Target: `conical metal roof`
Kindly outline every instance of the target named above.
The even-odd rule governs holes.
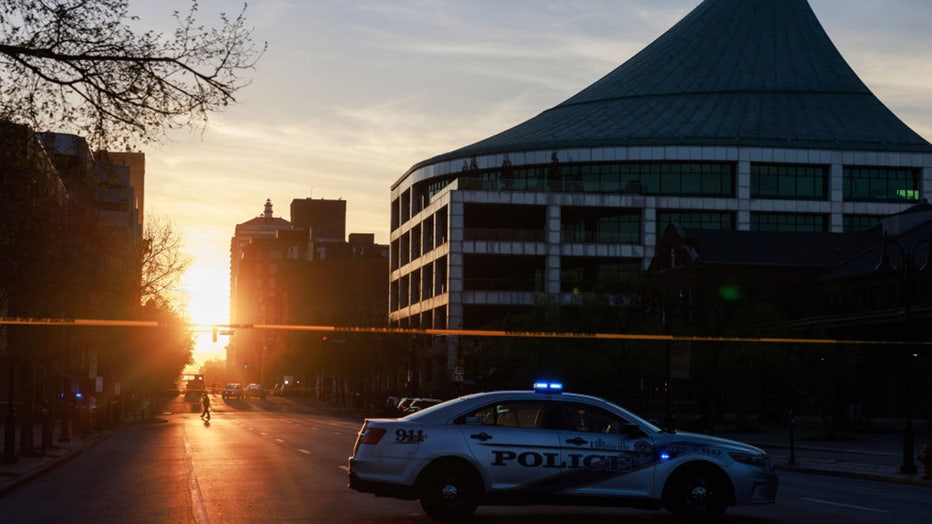
[[[706,0],[649,46],[598,81],[566,101],[517,126],[482,141],[429,160],[419,165],[469,156],[519,151],[578,147],[644,145],[712,145],[914,151],[930,151],[930,144],[896,117],[865,86],[836,49],[805,0]]]

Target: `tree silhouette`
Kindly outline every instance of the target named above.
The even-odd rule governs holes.
[[[252,29],[246,26],[245,7],[234,18],[221,13],[219,27],[205,27],[197,21],[198,2],[192,1],[187,14],[174,13],[178,26],[170,36],[152,31],[138,33],[129,25],[138,19],[128,13],[128,0],[0,0],[0,119],[29,125],[34,129],[54,129],[82,135],[98,147],[110,149],[161,140],[166,130],[206,124],[208,114],[235,102],[234,94],[248,83],[242,75],[253,68],[265,49],[252,42]]]
[[[180,299],[176,292],[181,278],[192,262],[193,258],[183,250],[183,239],[172,223],[149,214],[145,222],[140,257],[141,277],[139,281],[139,295],[143,305],[153,301],[161,307],[172,305],[177,306]]]

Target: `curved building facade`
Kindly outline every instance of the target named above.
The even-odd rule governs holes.
[[[754,231],[851,231],[865,228],[930,196],[932,185],[932,146],[888,110],[864,85],[831,42],[805,0],[706,0],[649,46],[598,81],[562,103],[502,133],[413,165],[391,188],[390,322],[397,327],[471,329],[489,326],[510,313],[528,309],[542,294],[558,304],[572,304],[580,293],[619,291],[627,275],[647,268],[661,232],[673,220],[688,228]]]

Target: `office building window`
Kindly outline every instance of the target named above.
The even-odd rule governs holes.
[[[624,209],[581,207],[566,207],[561,210],[561,226],[562,242],[568,243],[640,243],[641,215],[639,210],[632,211]]]
[[[914,168],[868,167],[851,167],[845,166],[843,170],[844,199],[851,201],[903,201],[914,202],[919,200],[921,191],[919,170]]]
[[[758,231],[810,232],[820,232],[827,231],[827,225],[828,221],[826,215],[812,214],[767,213],[766,213],[751,213],[751,231]]]
[[[844,232],[850,232],[867,230],[880,223],[882,217],[877,215],[844,215],[843,220],[843,224]]]
[[[688,229],[731,230],[735,230],[735,218],[734,213],[728,212],[706,211],[658,211],[657,216],[657,234],[659,238],[667,227],[672,222],[676,222],[682,227]]]
[[[735,163],[697,162],[625,162],[585,163],[553,161],[545,164],[522,166],[505,165],[490,169],[479,169],[475,166],[466,165],[462,172],[437,180],[425,181],[427,202],[456,178],[460,190],[616,193],[659,195],[731,197],[735,195]],[[400,209],[403,221],[406,215],[405,209]]]
[[[783,198],[820,200],[826,198],[827,190],[827,178],[828,166],[776,164],[752,164],[750,169],[751,179],[751,196],[755,198]]]
[[[564,257],[561,261],[561,291],[578,293],[583,292],[617,292],[630,291],[633,287],[640,270],[640,263],[638,259],[625,259],[586,257]]]
[[[673,162],[653,162],[649,163],[631,162],[580,165],[578,177],[585,192],[612,193],[630,193],[650,195],[717,196],[734,196],[735,165],[731,163]]]

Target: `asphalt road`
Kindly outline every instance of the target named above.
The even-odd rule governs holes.
[[[217,396],[210,425],[201,422],[196,406],[162,417],[162,423],[123,426],[109,438],[54,469],[0,497],[0,521],[22,523],[43,522],[100,523],[117,522],[224,523],[291,522],[338,523],[428,523],[417,502],[377,498],[347,489],[346,462],[361,420],[291,408],[284,399],[223,401]],[[813,475],[783,473],[777,505],[731,508],[723,521],[739,523],[768,523],[845,522],[849,524],[884,522],[926,523],[932,513],[932,496],[927,488]],[[667,512],[608,508],[534,507],[479,507],[476,523],[535,523],[674,522]]]

